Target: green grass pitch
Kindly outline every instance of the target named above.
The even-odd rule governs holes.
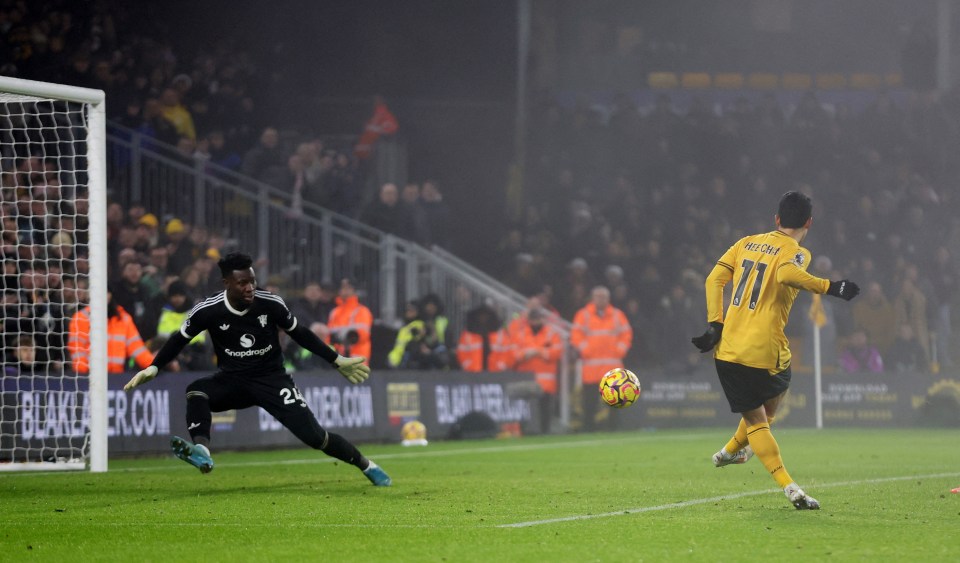
[[[960,433],[956,430],[775,430],[789,471],[824,507],[819,511],[793,510],[756,458],[741,466],[714,469],[709,457],[727,440],[729,430],[710,429],[562,436],[467,442],[438,442],[419,448],[367,444],[361,449],[392,474],[394,487],[373,488],[356,468],[334,463],[313,450],[234,453],[213,451],[217,469],[207,476],[173,457],[112,461],[109,473],[0,473],[0,561],[403,561],[741,561],[960,560],[960,496],[949,491],[960,484]]]

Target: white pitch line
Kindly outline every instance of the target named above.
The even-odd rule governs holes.
[[[581,515],[497,525],[498,528],[521,528],[565,522],[586,520],[666,510],[741,498],[779,492],[781,489],[766,489],[691,500],[646,507],[634,508],[611,512],[597,514]],[[814,485],[818,489],[902,481],[916,479],[947,478],[960,476],[960,472],[948,473],[903,476],[821,484]]]

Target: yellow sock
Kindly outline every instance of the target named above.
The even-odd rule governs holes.
[[[733,436],[724,447],[725,451],[729,454],[734,454],[741,449],[748,445],[747,430],[747,426],[745,420],[741,418],[737,430]]]
[[[776,481],[780,487],[785,487],[793,481],[783,464],[778,444],[770,431],[769,423],[761,423],[747,428],[748,440],[755,454]]]
[[[726,444],[724,448],[727,453],[732,455],[743,448],[748,445],[747,428],[745,420],[741,418],[737,429],[730,441]],[[768,424],[772,425],[775,419],[775,416],[771,416],[768,420]]]

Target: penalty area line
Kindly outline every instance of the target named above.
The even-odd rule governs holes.
[[[575,521],[579,521],[667,510],[736,499],[778,492],[783,492],[779,489],[764,489],[705,498],[695,499],[652,506],[626,509],[613,512],[580,515],[496,525],[497,528],[521,528]],[[960,476],[960,472],[902,476],[818,484],[814,485],[818,489],[873,484],[921,479],[945,478]]]

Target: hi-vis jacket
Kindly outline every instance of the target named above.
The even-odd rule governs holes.
[[[563,349],[563,344],[559,331],[549,324],[545,323],[538,332],[534,333],[529,323],[524,323],[513,332],[513,350],[516,361],[515,370],[521,372],[531,372],[535,374],[537,382],[545,393],[552,394],[557,393],[557,378],[559,362]],[[524,359],[527,351],[532,351],[536,354],[529,359]]]
[[[125,371],[128,358],[133,358],[140,368],[146,368],[152,362],[154,355],[148,351],[130,315],[121,307],[117,305],[117,315],[107,319],[107,352],[108,360],[107,369],[108,373],[121,373]],[[90,307],[88,306],[76,313],[71,320],[69,326],[68,351],[75,371],[82,374],[89,374],[90,366]]]
[[[513,366],[514,360],[511,343],[506,330],[502,329],[482,335],[465,329],[461,333],[457,348],[457,358],[462,370],[470,372],[498,372],[508,370]],[[487,358],[486,370],[483,365],[484,337],[489,340],[489,354]]]
[[[633,333],[624,312],[610,305],[600,314],[593,303],[589,303],[575,314],[571,336],[571,344],[578,350],[582,363],[582,384],[599,384],[603,374],[612,369],[622,367],[622,361],[632,345]]]
[[[367,359],[365,363],[369,364],[372,349],[371,340],[371,332],[373,321],[373,317],[370,309],[359,303],[358,296],[352,296],[346,299],[336,298],[337,306],[331,311],[328,324],[332,337],[336,337],[337,343],[332,345],[340,355],[361,356]],[[358,338],[357,343],[349,345],[349,354],[345,353],[347,345],[347,335],[351,330],[356,331]]]

